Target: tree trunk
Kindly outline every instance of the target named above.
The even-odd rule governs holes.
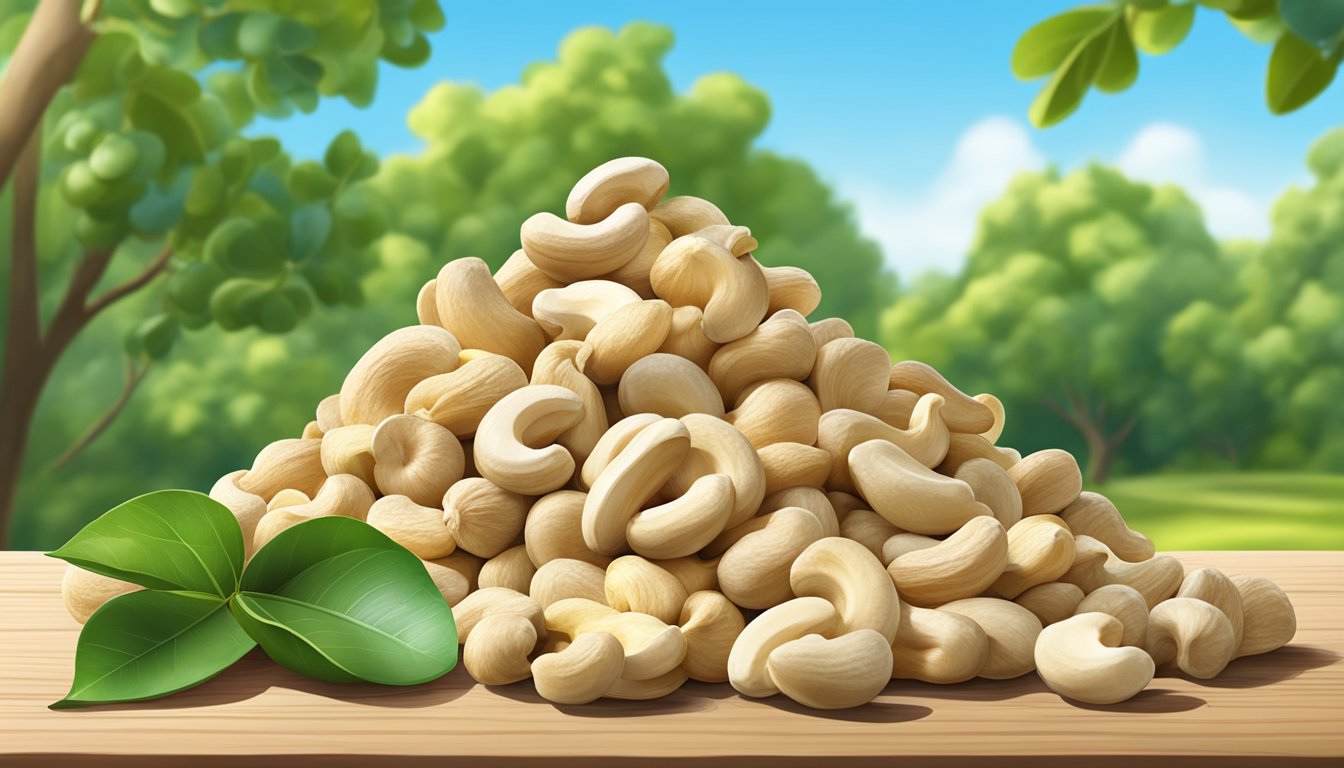
[[[1088,484],[1100,485],[1108,479],[1118,448],[1127,438],[1136,424],[1137,416],[1131,415],[1121,427],[1108,434],[1106,427],[1106,407],[1104,403],[1095,409],[1082,397],[1070,392],[1067,397],[1068,408],[1061,407],[1046,397],[1040,401],[1054,413],[1071,424],[1083,437],[1088,449],[1088,455],[1084,476]]]

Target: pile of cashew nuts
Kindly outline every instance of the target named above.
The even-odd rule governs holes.
[[[484,685],[505,685],[531,678],[539,695],[558,704],[662,697],[691,680],[729,683],[746,697],[784,695],[811,708],[847,708],[869,702],[895,678],[949,684],[976,678],[1009,679],[1036,671],[1050,688],[1082,703],[1117,703],[1135,695],[1163,668],[1208,679],[1237,657],[1278,649],[1295,634],[1294,611],[1285,593],[1267,579],[1185,568],[1128,526],[1106,497],[1084,491],[1076,459],[1060,449],[1024,455],[996,444],[1004,426],[1003,405],[992,395],[967,396],[927,364],[896,361],[838,317],[808,322],[821,297],[817,283],[801,268],[762,266],[753,256],[758,241],[705,199],[665,198],[669,174],[652,159],[623,158],[598,166],[572,188],[564,218],[540,212],[521,225],[521,248],[493,275],[479,258],[450,261],[418,294],[419,324],[394,331],[370,348],[299,436],[266,445],[251,467],[222,477],[210,494],[236,513],[252,552],[288,526],[326,514],[362,518],[417,555],[454,609],[466,671]],[[72,568],[65,581],[66,602],[78,619],[130,586]]]

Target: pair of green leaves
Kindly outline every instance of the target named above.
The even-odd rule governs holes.
[[[110,600],[90,617],[79,637],[72,690],[52,708],[152,699],[195,686],[217,675],[258,644],[274,661],[301,674],[332,682],[364,681],[392,685],[411,685],[435,679],[453,668],[457,655],[457,638],[451,610],[417,558],[371,526],[349,517],[318,518],[283,531],[255,554],[245,569],[242,530],[228,509],[203,494],[185,491],[162,491],[135,498],[107,512],[50,555],[97,573],[146,587]]]

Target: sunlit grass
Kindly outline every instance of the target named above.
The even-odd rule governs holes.
[[[1114,480],[1099,490],[1112,499],[1131,526],[1152,538],[1159,550],[1344,549],[1344,475],[1285,474],[1248,472],[1227,474],[1159,475]]]

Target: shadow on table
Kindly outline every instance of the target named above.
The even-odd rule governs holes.
[[[913,696],[924,699],[976,702],[994,702],[1005,701],[1028,695],[1042,693],[1056,696],[1035,673],[1008,680],[977,679],[953,685],[938,685],[913,681],[894,681],[884,692],[896,696]],[[1208,704],[1204,699],[1158,687],[1150,687],[1128,701],[1102,707],[1065,699],[1060,700],[1077,708],[1112,712],[1173,713],[1189,711]]]
[[[1276,683],[1295,678],[1308,671],[1333,664],[1341,660],[1340,654],[1329,649],[1299,645],[1289,645],[1268,653],[1234,659],[1216,678],[1206,680],[1198,679],[1180,673],[1169,675],[1206,688],[1232,688],[1236,689],[1253,688]]]

